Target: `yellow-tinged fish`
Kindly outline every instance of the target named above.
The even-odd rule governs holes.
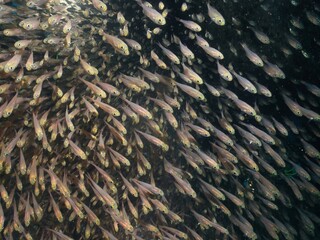
[[[39,28],[40,24],[40,19],[39,21],[38,17],[34,17],[32,18],[28,18],[24,20],[22,20],[19,24],[19,26],[28,31],[35,30]]]
[[[180,61],[178,57],[170,50],[166,48],[159,43],[158,42],[158,46],[162,49],[162,51],[172,62],[176,64],[180,64]]]
[[[107,10],[107,5],[103,2],[99,0],[92,0],[92,3],[95,8],[99,11],[103,13],[105,13]]]
[[[207,4],[208,14],[211,20],[216,24],[220,26],[224,26],[225,24],[225,20],[223,16],[218,11],[218,10],[213,7],[208,3]]]
[[[80,57],[80,62],[84,70],[90,75],[97,75],[98,73],[98,69],[96,69],[96,68],[92,66],[84,60],[81,58]]]
[[[87,158],[87,156],[83,150],[79,147],[69,138],[68,140],[70,147],[70,148],[74,154],[82,159],[82,160],[86,160]]]
[[[153,143],[153,144],[162,148],[162,150],[167,151],[169,150],[169,146],[161,140],[158,138],[151,135],[138,130],[134,130],[136,131],[146,138],[149,142]]]
[[[143,11],[144,14],[151,20],[155,23],[159,25],[164,25],[166,24],[166,20],[162,15],[162,14],[157,11],[153,8],[141,2],[143,1],[139,0],[136,0],[137,3],[142,7]]]
[[[129,55],[129,52],[128,45],[123,41],[117,37],[110,35],[106,33],[103,33],[103,40],[110,44],[115,50],[125,56]]]
[[[22,58],[22,54],[15,54],[12,58],[8,60],[4,67],[4,72],[7,73],[13,72],[18,66],[20,63]]]
[[[202,93],[196,89],[191,87],[187,85],[176,82],[176,84],[182,91],[186,93],[190,96],[200,101],[206,101],[206,99]]]
[[[81,81],[94,93],[99,97],[102,98],[106,98],[107,96],[105,92],[99,87],[92,83],[81,78],[80,77],[80,81]]]
[[[114,116],[120,116],[120,112],[115,108],[108,104],[102,102],[98,100],[90,98],[92,101],[104,111],[109,114],[113,115]]]
[[[203,30],[202,29],[200,25],[193,21],[189,20],[185,20],[177,18],[176,17],[177,21],[178,21],[182,23],[185,27],[195,32],[199,32]]]

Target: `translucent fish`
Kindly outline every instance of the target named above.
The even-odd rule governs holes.
[[[4,72],[6,73],[13,72],[18,66],[19,65],[22,58],[22,55],[20,54],[15,54],[12,58],[8,60],[9,61],[5,64],[4,68]]]
[[[105,13],[107,10],[107,5],[103,2],[99,0],[92,0],[92,3],[95,8],[99,11],[103,13]]]
[[[225,24],[225,20],[223,16],[218,11],[218,10],[213,7],[208,3],[207,2],[208,14],[209,16],[212,21],[216,24],[220,26],[224,26]]]
[[[203,31],[202,30],[201,26],[196,23],[193,21],[189,20],[185,20],[176,18],[177,20],[177,21],[181,22],[184,26],[192,31],[197,32]]]
[[[155,23],[159,25],[164,25],[166,24],[166,20],[162,15],[162,14],[157,11],[151,7],[150,7],[143,3],[142,2],[141,0],[136,0],[137,3],[142,7],[143,11],[144,14],[151,20]]]

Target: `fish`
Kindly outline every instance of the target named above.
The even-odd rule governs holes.
[[[241,86],[246,90],[253,94],[256,94],[257,93],[257,89],[256,88],[249,80],[242,76],[238,74],[234,71],[232,71],[233,75],[235,75],[236,78]]]
[[[177,21],[181,22],[184,26],[185,27],[188,29],[190,29],[192,31],[197,32],[201,32],[202,30],[201,26],[193,21],[189,20],[178,19],[177,17]]]
[[[146,109],[135,103],[131,102],[128,100],[124,98],[123,97],[123,101],[124,101],[131,107],[133,111],[139,115],[148,119],[152,119],[152,114]]]
[[[184,75],[189,78],[192,82],[195,82],[197,84],[203,84],[203,79],[194,71],[190,68],[188,67],[184,64],[182,64]]]
[[[180,64],[180,61],[178,57],[170,50],[166,48],[159,43],[158,42],[158,46],[162,49],[162,51],[164,54],[165,55],[174,63],[176,64]]]
[[[128,56],[130,53],[128,47],[128,45],[123,41],[119,38],[106,33],[103,33],[103,40],[110,44],[115,50],[117,52],[121,53],[123,55]]]
[[[177,85],[181,90],[189,95],[195,99],[199,100],[200,101],[206,101],[205,97],[204,96],[201,92],[196,89],[184,84],[178,83],[176,82]]]
[[[215,59],[220,60],[224,59],[224,57],[223,53],[222,53],[218,50],[210,46],[203,45],[199,46],[211,57]]]
[[[25,19],[20,22],[19,21],[19,26],[28,31],[35,30],[39,28],[40,24],[40,20],[36,17],[33,17]]]
[[[270,38],[263,32],[257,29],[250,27],[248,28],[251,29],[255,35],[256,37],[261,43],[266,44],[270,44]]]
[[[169,146],[161,140],[151,135],[138,130],[134,130],[137,132],[147,139],[149,141],[155,145],[161,147],[164,151],[168,151],[169,150]]]
[[[107,5],[103,2],[99,0],[92,0],[92,3],[94,7],[95,8],[99,11],[103,13],[105,13],[107,10]]]
[[[283,98],[285,103],[292,112],[297,116],[301,116],[303,115],[301,110],[301,106],[297,103],[291,99],[287,96],[286,95],[282,95]]]
[[[179,38],[178,41],[181,53],[187,58],[191,60],[193,60],[195,57],[194,53],[187,47],[189,46],[184,45]]]
[[[216,24],[220,26],[224,26],[225,24],[225,20],[223,16],[219,13],[217,9],[216,9],[208,3],[207,4],[208,14],[211,20]]]
[[[270,77],[284,79],[286,78],[285,73],[275,64],[268,62],[265,58],[264,61],[263,69]]]
[[[142,48],[141,44],[140,44],[136,41],[132,39],[124,39],[124,40],[127,44],[129,46],[135,50],[138,51],[140,51]]]
[[[58,239],[84,238],[89,239],[212,239],[309,239],[317,237],[320,220],[315,214],[319,195],[320,171],[318,141],[320,134],[317,72],[319,37],[319,4],[310,4],[295,0],[284,6],[275,1],[260,1],[253,5],[242,1],[150,1],[138,0],[130,2],[121,0],[62,1],[36,0],[18,1],[0,0],[0,116],[1,120],[0,137],[0,233],[7,239],[37,238]]]
[[[239,109],[243,112],[247,114],[252,116],[256,116],[257,114],[255,110],[255,109],[245,102],[237,98],[233,98],[232,100]]]
[[[257,54],[251,50],[250,49],[247,45],[248,44],[242,43],[241,44],[242,48],[243,48],[248,59],[257,66],[262,67],[264,66],[263,60],[260,58],[258,54]]]
[[[150,7],[143,3],[142,2],[141,0],[135,0],[138,4],[143,10],[143,12],[150,20],[159,25],[162,26],[166,24],[166,20],[162,15],[161,13],[160,13],[156,10],[151,7]]]
[[[228,81],[232,81],[233,79],[232,75],[231,74],[224,66],[219,63],[219,61],[217,61],[217,66],[219,75],[225,80]]]
[[[85,71],[90,75],[96,75],[98,74],[98,70],[94,67],[92,66],[84,60],[81,58],[80,57],[80,62]]]
[[[8,60],[9,61],[5,64],[4,68],[4,72],[7,73],[13,72],[18,66],[20,64],[22,57],[22,55],[20,54],[15,54],[12,58]]]

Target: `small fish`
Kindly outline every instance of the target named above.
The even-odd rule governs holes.
[[[265,86],[257,82],[254,82],[255,86],[256,84],[256,88],[258,92],[258,94],[259,94],[263,95],[267,97],[272,97],[272,92]]]
[[[216,88],[211,85],[210,85],[206,83],[204,84],[207,86],[208,90],[212,95],[216,97],[220,97],[221,94],[220,93]]]
[[[79,147],[70,139],[68,139],[68,140],[70,147],[70,148],[75,155],[79,157],[83,160],[86,160],[87,158],[87,156],[83,150]]]
[[[157,83],[160,82],[159,78],[154,74],[151,72],[145,69],[138,67],[139,70],[143,73],[144,77],[145,77],[152,81],[153,82]]]
[[[162,108],[162,109],[171,113],[173,113],[173,110],[171,106],[164,101],[160,99],[159,99],[148,97],[148,99],[152,101],[157,105]]]
[[[90,98],[97,106],[107,113],[112,115],[115,116],[120,116],[120,114],[119,110],[115,108],[110,105],[97,100],[92,98]]]
[[[151,7],[150,7],[143,3],[142,2],[141,0],[135,0],[142,8],[143,9],[143,13],[151,20],[155,23],[162,26],[166,24],[166,20],[162,15],[162,14],[157,11]]]
[[[176,64],[180,64],[180,61],[178,57],[170,50],[166,48],[159,43],[158,42],[158,46],[162,49],[162,51],[164,54],[165,55],[174,63]]]
[[[250,61],[256,65],[256,66],[263,67],[264,64],[262,60],[258,55],[259,54],[257,54],[248,48],[247,44],[243,43],[241,45],[244,50],[246,54],[246,55]]]
[[[203,38],[200,36],[196,34],[195,33],[196,39],[197,46],[198,45],[201,47],[209,47],[209,43]]]
[[[34,18],[29,18],[22,20],[19,24],[19,26],[28,31],[34,30],[38,29],[40,25],[40,20],[36,17],[32,17]]]
[[[106,98],[107,96],[105,92],[100,88],[94,84],[85,80],[81,78],[80,77],[80,81],[81,81],[93,92],[99,97],[102,98]]]
[[[245,113],[246,113],[252,116],[256,116],[257,114],[253,107],[250,106],[250,105],[243,101],[239,99],[232,99],[232,100],[239,109]]]
[[[107,10],[107,5],[103,2],[99,0],[92,0],[92,3],[95,9],[96,9],[102,13],[105,13]]]
[[[231,74],[224,66],[219,63],[219,61],[217,61],[217,66],[219,75],[225,80],[228,81],[232,81],[233,79],[232,75]]]
[[[256,88],[249,80],[244,77],[241,76],[234,71],[231,72],[234,74],[238,81],[241,86],[246,90],[253,94],[256,94],[257,93],[257,89]]]
[[[5,105],[2,113],[2,117],[6,118],[10,116],[12,113],[17,103],[18,93],[18,91],[9,102]]]
[[[241,136],[247,140],[249,144],[253,144],[258,146],[262,146],[262,144],[260,140],[252,134],[249,132],[248,132],[240,127],[236,125],[234,125],[235,127],[239,132]]]
[[[186,93],[190,96],[200,101],[206,101],[205,97],[204,96],[200,91],[196,90],[196,89],[184,84],[178,83],[176,81],[177,86],[184,92]]]
[[[52,25],[56,25],[59,24],[59,23],[63,16],[59,14],[55,14],[57,15],[53,15],[48,18],[48,24],[52,26]]]
[[[16,42],[15,42],[14,46],[16,47],[14,48],[20,49],[24,49],[28,47],[32,42],[32,40],[20,40]]]
[[[218,11],[208,3],[207,4],[208,14],[211,20],[216,24],[220,26],[224,26],[225,24],[225,20],[223,16]]]
[[[163,69],[167,69],[167,64],[166,66],[165,62],[162,61],[156,53],[152,50],[151,53],[151,57],[156,63],[159,67]]]
[[[124,182],[125,186],[127,187],[129,191],[134,197],[138,197],[138,193],[137,191],[129,181],[120,173],[119,173],[121,177]]]
[[[184,124],[193,130],[200,135],[206,137],[210,137],[210,133],[205,129],[203,129],[203,128],[196,125],[189,123]]]
[[[282,97],[283,97],[285,103],[292,112],[297,116],[301,116],[303,115],[302,113],[301,106],[297,103],[285,95],[283,93]]]
[[[39,141],[42,140],[43,136],[43,131],[41,127],[36,114],[34,112],[33,114],[33,121],[35,133],[37,137],[37,138]]]
[[[271,77],[276,78],[285,79],[286,77],[283,71],[275,64],[273,64],[269,62],[265,59],[264,58],[264,62],[265,64],[263,66],[263,70]]]
[[[20,54],[15,54],[12,58],[8,60],[9,61],[5,64],[4,68],[4,72],[7,73],[13,72],[18,66],[20,64],[22,57],[22,55]]]
[[[49,191],[50,198],[51,202],[54,212],[55,216],[59,222],[63,222],[64,219],[60,209],[58,205],[55,201],[53,197],[52,196],[51,192]]]
[[[203,79],[194,71],[190,68],[188,67],[184,64],[182,64],[184,75],[189,78],[192,82],[195,82],[197,84],[203,84]]]
[[[237,206],[243,208],[245,208],[245,204],[244,201],[243,201],[239,198],[237,197],[233,194],[227,191],[222,188],[219,189],[224,193],[227,198]]]
[[[184,20],[176,18],[177,20],[177,21],[181,22],[184,26],[192,31],[197,32],[198,32],[202,31],[202,29],[200,25],[199,25],[193,21],[189,20]]]
[[[320,114],[317,113],[309,109],[305,108],[301,106],[300,105],[300,109],[302,113],[302,115],[306,117],[311,120],[318,121],[319,123],[320,119]]]
[[[86,72],[90,75],[96,75],[98,74],[98,70],[94,67],[92,66],[84,60],[81,57],[80,60],[81,65]]]
[[[146,109],[137,104],[130,101],[124,98],[123,99],[132,109],[135,113],[143,117],[148,119],[152,119],[152,114]]]
[[[312,145],[303,139],[301,138],[300,140],[305,151],[308,156],[312,158],[320,158],[320,152]]]
[[[261,42],[265,44],[270,44],[270,40],[269,38],[266,34],[259,30],[255,29],[251,27],[248,28],[251,29],[254,33],[257,39]]]
[[[201,47],[209,56],[214,58],[218,60],[220,60],[224,59],[224,55],[218,50],[212,47],[203,45]]]
[[[129,52],[128,45],[123,41],[119,38],[105,33],[103,33],[103,40],[110,44],[115,50],[123,55],[128,56],[129,54]]]
[[[169,146],[161,140],[156,137],[155,137],[151,135],[138,130],[134,130],[139,133],[143,136],[150,142],[155,145],[161,147],[164,151],[168,151],[169,150]]]
[[[178,40],[181,53],[187,58],[191,60],[193,60],[195,57],[194,53],[185,45],[180,41],[180,39]]]
[[[137,51],[140,51],[142,48],[142,46],[136,41],[132,39],[127,39],[127,38],[123,40],[132,48]]]

